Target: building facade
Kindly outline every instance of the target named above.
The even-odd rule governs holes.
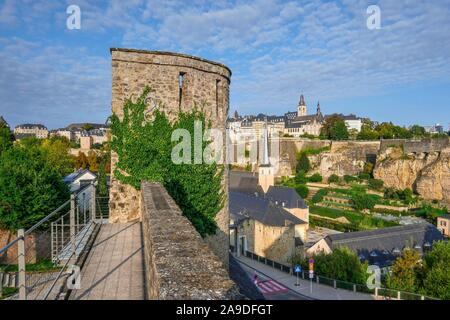
[[[20,135],[24,135],[33,136],[39,139],[44,139],[48,138],[49,134],[49,132],[47,128],[43,125],[39,124],[23,124],[15,127],[14,132],[14,134],[20,136]]]

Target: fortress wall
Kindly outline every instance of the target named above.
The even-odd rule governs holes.
[[[111,52],[112,60],[112,112],[122,118],[123,114],[123,105],[126,99],[139,97],[147,85],[152,89],[148,96],[149,111],[156,105],[164,111],[170,120],[175,120],[180,112],[192,110],[195,105],[204,111],[207,120],[211,122],[212,127],[221,130],[225,140],[225,127],[229,106],[229,90],[231,71],[225,65],[196,57],[174,53],[112,48]],[[129,186],[123,185],[112,176],[110,194],[110,222],[126,222],[140,218],[140,211],[139,192]],[[228,261],[228,230],[229,220],[227,200],[226,205],[216,216],[218,227],[217,235],[207,239],[213,249],[224,261]],[[223,188],[227,192],[227,176],[228,172],[224,169]],[[118,159],[116,155],[112,153],[112,172]]]

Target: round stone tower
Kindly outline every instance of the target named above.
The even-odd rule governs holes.
[[[231,70],[222,64],[196,57],[183,54],[165,52],[112,48],[112,112],[120,117],[123,117],[123,104],[129,98],[135,98],[141,95],[145,86],[149,86],[152,90],[148,96],[149,109],[162,105],[166,114],[173,121],[181,111],[186,111],[196,106],[204,111],[206,119],[211,121],[212,127],[221,130],[225,139],[225,129],[229,106],[229,89],[231,74]],[[110,194],[110,222],[126,222],[135,220],[140,217],[140,193],[130,186],[122,184],[112,176]],[[228,261],[228,233],[229,223],[228,204],[226,200],[226,205],[216,216],[218,230],[216,235],[207,239],[212,249],[226,262]],[[224,191],[228,191],[228,172],[224,172],[223,183]],[[118,157],[112,153],[112,169],[113,171]]]

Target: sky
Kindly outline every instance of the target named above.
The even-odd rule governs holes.
[[[319,99],[323,113],[352,113],[378,121],[391,121],[401,125],[442,123],[447,129],[450,122],[450,0],[396,0],[376,1],[354,0],[327,1],[323,0],[301,1],[259,0],[254,1],[156,0],[67,1],[63,0],[0,0],[0,114],[13,126],[23,123],[41,123],[52,129],[62,127],[74,122],[104,122],[110,113],[111,95],[111,60],[109,48],[118,47],[181,52],[224,63],[232,69],[230,113],[236,110],[241,114],[283,114],[296,109],[300,94],[304,94],[309,112],[314,112]],[[81,29],[68,30],[66,21],[69,16],[66,12],[68,5],[78,5],[81,12]],[[381,29],[368,29],[368,5],[377,5],[380,10]]]

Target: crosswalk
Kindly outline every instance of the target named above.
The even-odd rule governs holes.
[[[277,293],[284,292],[288,291],[288,289],[280,284],[273,280],[268,280],[270,281],[265,281],[257,282],[256,284],[261,292],[261,293],[266,294],[273,294]]]

